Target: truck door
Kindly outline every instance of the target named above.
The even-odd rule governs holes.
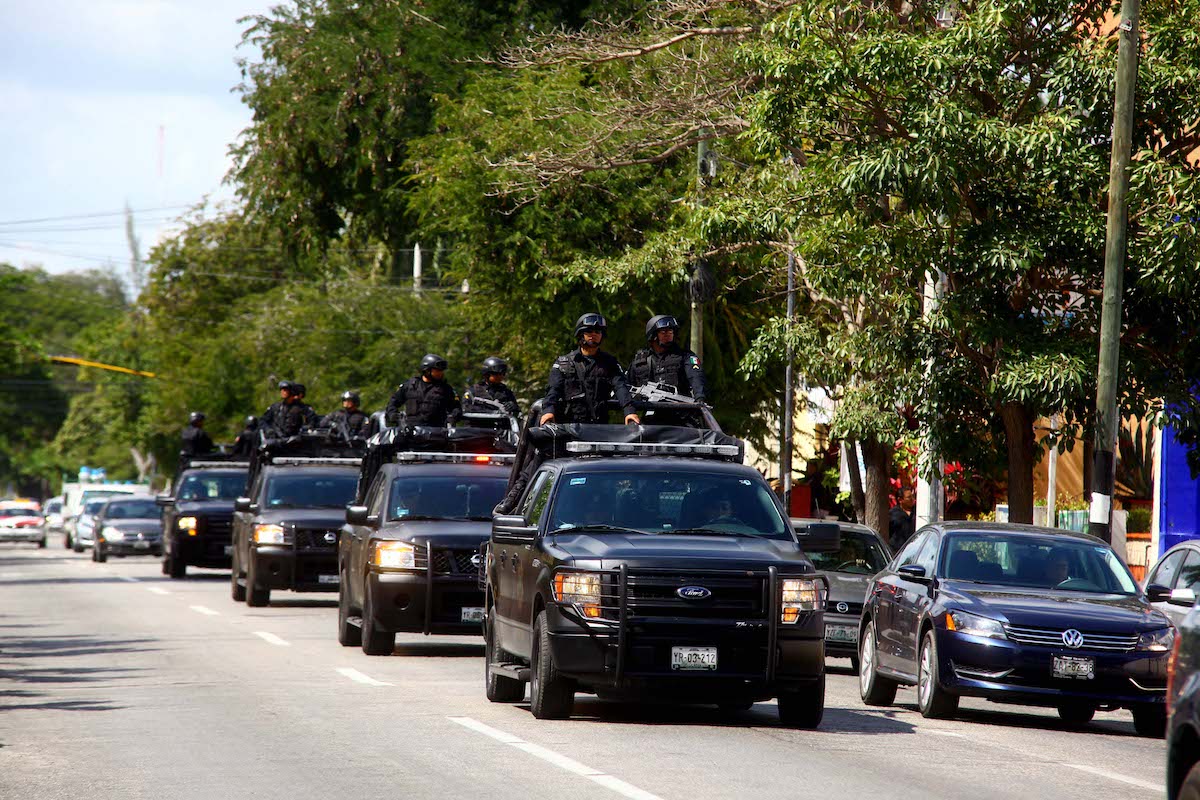
[[[531,645],[532,623],[529,618],[535,586],[532,580],[524,580],[529,573],[535,536],[517,537],[494,533],[490,546],[492,586],[496,611],[498,641],[505,650],[523,658],[529,658]],[[551,470],[543,469],[534,478],[518,510],[529,526],[536,525],[545,509],[553,484]]]

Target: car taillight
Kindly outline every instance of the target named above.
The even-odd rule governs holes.
[[[1167,664],[1167,678],[1166,701],[1168,714],[1171,713],[1175,696],[1175,682],[1177,663],[1182,636],[1177,631],[1169,658]]]

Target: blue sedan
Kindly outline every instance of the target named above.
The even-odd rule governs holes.
[[[1080,724],[1090,721],[1098,709],[1131,709],[1136,730],[1145,736],[1162,736],[1166,723],[1165,698],[1168,656],[1176,633],[1167,617],[1151,605],[1161,587],[1144,594],[1113,550],[1099,539],[1081,533],[1013,524],[947,523],[922,528],[873,581],[866,595],[860,631],[860,693],[869,705],[891,705],[899,685],[916,685],[920,710],[925,717],[953,717],[961,696],[976,696],[995,701],[1057,708],[1064,721]]]

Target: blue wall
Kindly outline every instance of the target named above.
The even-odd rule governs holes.
[[[1161,431],[1163,446],[1160,467],[1162,471],[1159,502],[1159,555],[1182,540],[1200,538],[1200,480],[1193,479],[1186,461],[1187,447],[1178,441],[1173,427],[1168,426]]]

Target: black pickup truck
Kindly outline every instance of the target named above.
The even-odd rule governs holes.
[[[444,429],[387,429],[371,440],[360,478],[358,504],[347,509],[338,547],[339,600],[338,639],[343,646],[360,646],[367,655],[388,655],[393,652],[397,632],[432,634],[480,634],[482,627],[484,594],[478,583],[481,547],[489,536],[492,510],[505,492],[511,459],[512,442],[494,431],[464,428]]]
[[[315,434],[262,444],[252,461],[247,493],[235,501],[231,582],[231,597],[252,606],[267,606],[272,590],[284,589],[302,592],[330,592],[338,590],[337,539],[348,506],[354,500],[362,456],[361,449],[332,441],[330,437]]]
[[[249,464],[245,457],[212,455],[193,459],[186,463],[174,482],[171,492],[157,497],[157,502],[163,509],[163,573],[174,579],[184,578],[188,566],[223,569],[230,568],[232,545],[231,534],[235,500],[245,489]]]
[[[531,710],[537,718],[569,717],[577,690],[605,697],[647,697],[738,709],[777,696],[780,721],[794,727],[816,727],[822,718],[824,703],[824,607],[828,585],[815,571],[777,498],[756,470],[741,464],[743,443],[716,430],[661,426],[553,425],[526,429],[512,479],[526,485],[495,517],[486,552],[486,695],[493,702],[519,702],[529,682]]]

